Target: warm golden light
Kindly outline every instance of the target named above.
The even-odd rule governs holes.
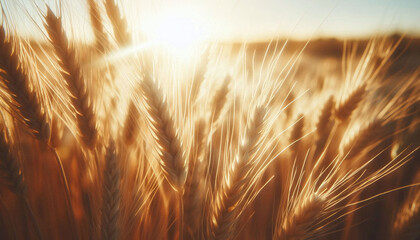
[[[150,42],[150,44],[164,48],[169,54],[179,59],[191,59],[198,47],[206,40],[209,35],[209,29],[204,27],[204,16],[200,15],[193,7],[189,8],[178,8],[174,7],[170,9],[163,10],[148,18],[149,25],[144,28]]]
[[[272,0],[215,1],[193,0],[0,0],[0,221],[0,239],[95,239],[224,240],[379,239],[420,239],[420,42],[420,35],[401,35],[404,28],[370,32],[367,19],[386,25],[385,19],[398,19],[387,11],[379,17],[375,12],[386,5],[378,0],[363,1],[311,0],[286,1]],[[404,9],[420,10],[420,1],[402,0],[388,5],[393,6],[406,2]]]
[[[153,39],[159,43],[162,43],[169,46],[177,48],[185,48],[190,46],[202,40],[202,34],[201,30],[192,20],[184,16],[171,15],[173,16],[167,16],[161,19],[161,20],[158,24],[155,34],[155,39]]]

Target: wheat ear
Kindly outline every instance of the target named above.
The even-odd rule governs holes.
[[[362,85],[352,92],[344,102],[339,105],[335,112],[335,115],[337,119],[341,121],[345,121],[350,118],[350,117],[355,109],[357,108],[359,104],[363,99],[365,95],[366,91],[366,85]]]
[[[45,112],[42,108],[38,97],[34,90],[30,88],[30,83],[28,75],[25,72],[24,66],[19,62],[19,58],[15,49],[13,49],[12,43],[7,40],[5,31],[2,25],[0,27],[0,76],[11,96],[16,103],[17,112],[19,113],[18,119],[25,124],[34,135],[38,139],[45,142],[48,142],[50,137],[50,128],[46,118]]]
[[[197,219],[201,220],[200,209],[201,203],[200,199],[201,187],[201,183],[200,179],[202,171],[202,163],[198,160],[204,147],[204,133],[205,123],[204,119],[198,119],[195,124],[194,131],[194,138],[191,148],[190,157],[188,163],[188,173],[185,185],[184,195],[185,217],[185,228],[188,232],[190,238],[196,238],[196,233],[197,227],[200,222]]]
[[[2,129],[0,129],[0,170],[4,173],[4,177],[8,184],[10,190],[16,194],[23,201],[25,206],[30,214],[31,219],[33,223],[39,239],[42,240],[43,238],[42,234],[40,230],[38,222],[30,205],[27,195],[27,186],[24,180],[23,174],[19,162],[11,152],[11,149],[9,144],[6,140]]]
[[[333,116],[332,118],[335,102],[334,98],[332,95],[324,105],[320,115],[317,122],[316,127],[317,138],[316,143],[316,147],[313,159],[318,159],[324,150],[326,144],[332,128],[333,126]]]
[[[347,159],[351,159],[359,155],[364,149],[368,148],[373,144],[381,139],[385,135],[384,133],[389,128],[384,126],[382,120],[375,120],[357,134],[349,143],[344,146],[343,155],[347,155]]]
[[[149,126],[157,145],[156,149],[160,158],[159,161],[161,168],[167,180],[176,191],[180,191],[183,187],[187,176],[187,169],[185,160],[183,159],[181,146],[176,131],[173,120],[170,116],[167,105],[155,84],[149,77],[145,77],[141,84],[141,89],[146,107]]]
[[[297,155],[300,149],[300,143],[302,138],[304,134],[303,129],[305,125],[305,121],[304,116],[303,114],[299,114],[295,123],[292,130],[289,141],[292,143],[296,141],[296,143],[291,146],[291,149],[293,153],[293,155]]]
[[[117,240],[119,235],[119,229],[120,203],[121,199],[120,186],[120,181],[121,175],[116,152],[115,143],[111,140],[106,152],[105,161],[104,179],[103,186],[103,195],[102,220],[101,229],[102,235],[102,239],[107,240]]]
[[[321,197],[315,196],[305,201],[301,206],[300,206],[292,210],[293,211],[290,216],[287,216],[282,226],[278,228],[277,233],[277,238],[280,239],[294,240],[305,239],[310,239],[314,236],[311,228],[312,224],[316,223],[318,218],[321,214],[324,208],[325,200]]]
[[[253,160],[253,155],[257,149],[259,140],[262,133],[265,113],[265,108],[261,107],[256,107],[251,120],[247,125],[243,141],[239,148],[239,153],[237,157],[233,162],[233,165],[230,169],[228,180],[223,182],[221,190],[217,196],[216,201],[213,205],[214,207],[210,215],[211,239],[230,239],[235,233],[238,223],[240,217],[246,204],[247,195],[251,192],[248,184],[252,181],[250,180],[255,176],[252,171],[255,163]]]
[[[333,110],[334,105],[335,103],[334,98],[332,95],[324,105],[320,115],[318,121],[316,125],[318,138],[322,138],[326,133],[329,133],[331,122],[331,118]]]
[[[227,100],[227,96],[229,92],[229,90],[230,76],[227,76],[224,80],[223,84],[220,87],[215,93],[212,100],[211,105],[212,106],[211,113],[211,122],[217,122],[225,104]]]
[[[102,18],[100,13],[100,9],[96,0],[88,0],[89,10],[90,17],[94,35],[95,37],[95,42],[96,50],[101,53],[105,52],[108,49],[109,45],[107,34],[105,32]]]
[[[178,138],[173,120],[170,116],[168,107],[161,94],[150,77],[146,75],[141,84],[141,88],[147,113],[147,118],[149,123],[149,127],[155,140],[157,153],[159,157],[159,163],[164,175],[168,182],[177,193],[179,211],[178,228],[179,226],[178,237],[179,239],[183,239],[183,220],[184,216],[183,203],[183,196],[184,186],[187,176],[188,168],[184,159],[180,141]]]
[[[61,68],[61,74],[65,81],[67,88],[71,95],[70,97],[73,105],[76,110],[78,132],[83,142],[88,148],[93,149],[97,138],[96,122],[92,107],[89,101],[83,76],[73,47],[68,44],[68,41],[63,29],[61,19],[59,18],[48,8],[45,18],[45,26],[49,35],[50,41],[54,48],[56,56]]]
[[[10,189],[14,193],[19,196],[25,196],[27,192],[27,186],[24,181],[23,174],[20,167],[19,161],[11,154],[9,145],[4,136],[3,130],[1,130],[0,135],[0,155],[1,165],[2,169],[5,174],[5,179],[7,179],[8,185]]]
[[[124,142],[127,146],[128,146],[132,145],[138,135],[139,131],[139,122],[140,114],[135,102],[132,100],[129,105],[128,110],[124,123],[123,134],[122,134]]]
[[[402,207],[399,210],[395,218],[393,225],[393,234],[396,239],[410,239],[407,235],[410,233],[415,233],[419,234],[418,230],[420,219],[420,190],[418,187],[412,189],[407,199],[403,203]],[[419,236],[414,236],[411,239],[415,239]]]
[[[393,239],[415,239],[420,235],[420,231],[415,231],[415,229],[419,229],[420,217],[420,187],[417,185],[420,184],[420,171],[417,172],[412,181],[415,186],[411,187],[407,195],[400,206],[393,220],[392,229]],[[409,233],[413,233],[413,236],[409,236],[408,237]]]
[[[131,42],[131,37],[128,31],[127,22],[120,12],[120,10],[114,0],[105,0],[105,6],[107,14],[111,22],[113,28],[114,34],[116,40],[119,45],[124,46],[129,45]]]

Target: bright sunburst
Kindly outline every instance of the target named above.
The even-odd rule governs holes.
[[[203,35],[202,31],[192,20],[184,16],[173,15],[164,17],[158,24],[155,34],[155,41],[177,48],[185,48],[190,46],[202,40]]]
[[[147,20],[151,22],[146,30],[151,44],[161,46],[168,50],[172,54],[177,57],[183,57],[190,56],[196,47],[205,41],[209,34],[208,29],[204,27],[203,21],[204,17],[199,15],[197,10],[185,8],[180,9],[173,8],[166,10],[162,10],[151,18]]]

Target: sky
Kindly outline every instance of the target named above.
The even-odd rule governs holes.
[[[190,24],[207,38],[225,40],[243,40],[247,41],[271,39],[277,37],[287,37],[304,39],[310,37],[366,37],[376,34],[382,34],[403,33],[420,35],[420,0],[119,0],[124,9],[132,28],[150,33],[159,28],[163,24],[170,25],[165,28],[177,32],[187,31],[188,27],[175,25]],[[46,2],[53,10],[62,9],[66,16],[68,27],[73,29],[77,26],[78,30],[72,32],[82,34],[89,31],[89,19],[87,11],[85,0],[0,0],[8,15],[15,19],[13,23],[20,32],[27,32],[33,30],[30,18],[34,18],[36,22],[40,22],[39,12],[35,6],[44,11]]]
[[[401,32],[420,34],[420,0],[247,0],[225,1],[215,0],[217,1],[205,1],[206,8],[214,22],[217,22],[215,31],[220,35],[233,35],[240,38],[262,38],[280,35],[288,35],[293,37],[304,38],[316,36],[349,37],[367,36],[373,34]]]

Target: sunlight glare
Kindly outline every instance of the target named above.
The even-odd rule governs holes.
[[[161,21],[158,25],[156,32],[156,41],[172,47],[181,48],[185,48],[192,45],[201,39],[200,29],[196,26],[192,20],[185,17],[179,16],[168,16]]]
[[[171,9],[171,11],[163,11],[155,16],[153,27],[149,33],[151,43],[164,47],[167,50],[173,55],[177,57],[184,57],[193,55],[192,53],[199,45],[205,41],[205,35],[203,30],[202,17],[191,9]]]

